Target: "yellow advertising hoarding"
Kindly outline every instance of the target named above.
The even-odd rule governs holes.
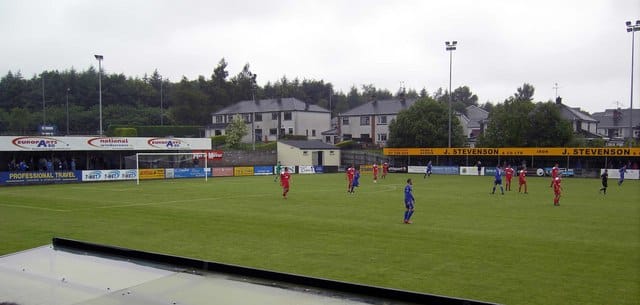
[[[140,169],[139,172],[139,179],[143,180],[154,179],[163,179],[165,178],[165,174],[164,169]]]
[[[254,167],[234,167],[234,176],[253,176],[254,174]]]
[[[640,157],[640,148],[613,147],[607,148],[541,148],[543,147],[531,148],[528,147],[522,148],[514,148],[383,148],[384,155],[393,156],[427,156],[431,155],[446,156],[572,156],[621,157]]]

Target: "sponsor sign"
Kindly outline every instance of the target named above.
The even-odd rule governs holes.
[[[298,172],[301,174],[315,174],[315,170],[313,166],[298,166]]]
[[[56,183],[60,183],[77,182],[81,181],[81,171],[70,171],[48,172],[34,172],[26,171],[24,172],[0,172],[0,184],[5,185],[39,184]]]
[[[252,167],[234,167],[233,174],[235,176],[253,176],[254,174],[254,168]]]
[[[212,168],[212,174],[214,177],[233,176],[234,176],[234,168],[232,167],[214,167],[216,168]]]
[[[254,175],[273,175],[274,170],[273,170],[271,166],[254,166]]]
[[[640,179],[640,170],[632,169],[627,169],[624,175],[625,179],[631,179],[636,180]],[[608,169],[608,177],[611,179],[616,179],[616,180],[620,178],[620,174],[619,169]],[[601,169],[600,174],[604,173],[604,169]]]
[[[435,174],[455,175],[458,175],[459,173],[459,168],[456,166],[432,166],[432,173]]]
[[[317,165],[319,166],[314,166],[315,173],[324,173],[324,167],[322,166]]]
[[[87,144],[92,147],[99,149],[114,150],[129,150],[134,149],[134,145],[133,141],[130,141],[130,138],[122,137],[97,137],[93,138],[89,138],[87,141]]]
[[[197,150],[192,153],[198,154],[196,158],[201,158],[206,157],[209,161],[218,160],[222,160],[223,158],[223,154],[224,154],[222,150],[207,150],[203,151]]]
[[[459,166],[459,171],[460,175],[473,175],[477,176],[480,175],[484,175],[485,169],[484,167],[481,168],[480,173],[479,175],[478,172],[477,166],[461,166],[460,168]]]
[[[423,173],[423,175],[426,171],[426,166],[408,166],[408,173]]]
[[[126,170],[85,170],[81,172],[81,178],[83,182],[108,181],[131,180],[137,180],[137,171],[134,169],[128,169]]]
[[[405,173],[408,171],[408,168],[403,166],[403,167],[390,166],[388,169],[388,172],[392,173],[396,173],[400,172]]]
[[[562,176],[574,176],[574,169],[560,168],[559,167],[559,172],[561,175]],[[544,174],[548,175],[546,176],[551,176],[552,167],[545,167],[544,170]],[[537,174],[538,174],[537,170],[536,173]]]
[[[173,168],[175,169],[171,169],[173,172],[173,177],[171,178],[195,178],[199,177],[201,178],[205,177],[205,169],[203,168]],[[167,169],[168,172],[170,169]]]
[[[64,150],[81,151],[138,150],[145,151],[152,150],[200,150],[209,151],[211,148],[211,140],[208,138],[156,138],[134,137],[87,137],[25,136],[21,137],[9,136],[0,136],[0,151],[57,151]]]
[[[467,156],[565,156],[625,156],[629,157],[640,156],[640,148],[635,147],[633,148],[615,147],[607,148],[564,148],[553,147],[549,148],[384,148],[382,152],[386,155],[399,156],[425,156],[434,155]]]
[[[164,179],[165,177],[165,170],[163,169],[140,169],[139,172],[139,178],[140,180],[159,179]]]

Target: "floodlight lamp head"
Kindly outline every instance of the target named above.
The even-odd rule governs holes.
[[[98,60],[103,60],[103,55],[94,55],[94,57]]]
[[[631,26],[632,25],[631,21],[626,21],[625,23],[627,27]]]
[[[451,42],[447,41],[445,42],[446,46],[449,46],[451,44],[449,43]]]
[[[629,27],[625,30],[628,32],[632,32],[633,30],[633,28],[631,27]]]
[[[454,46],[458,45],[457,44],[457,41],[453,41],[452,44]]]

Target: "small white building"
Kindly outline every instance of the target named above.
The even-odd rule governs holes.
[[[225,130],[235,115],[241,115],[248,126],[249,134],[243,138],[241,142],[250,143],[255,139],[256,142],[262,142],[275,141],[285,135],[305,136],[309,139],[323,140],[322,132],[332,129],[330,125],[331,116],[330,111],[317,105],[308,104],[295,98],[279,98],[277,99],[249,100],[236,103],[212,114],[212,124],[205,129],[205,136],[209,137],[225,134]]]
[[[325,143],[319,140],[306,141],[302,140],[282,140],[277,142],[277,159],[282,165],[309,166],[339,166],[341,157],[340,153],[340,149],[333,145]]]

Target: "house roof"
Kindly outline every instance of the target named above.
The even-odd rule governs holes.
[[[323,112],[330,113],[330,111],[322,107],[315,105],[306,103],[295,98],[283,98],[279,99],[264,99],[255,101],[253,100],[247,100],[238,102],[213,113],[212,115],[247,113],[263,113],[283,111],[296,111],[319,112]]]
[[[330,149],[334,150],[338,148],[336,146],[325,143],[319,140],[280,140],[279,142],[298,148],[303,149]]]
[[[340,114],[339,116],[353,116],[368,115],[391,114],[395,114],[410,107],[415,103],[416,99],[408,99],[404,100],[398,99],[390,99],[386,100],[381,100],[371,101],[362,105],[356,107],[350,110]]]
[[[599,121],[590,115],[581,111],[580,108],[576,107],[570,107],[564,104],[558,104],[561,108],[561,114],[564,118],[572,121],[575,120],[586,122],[591,122],[596,123]]]
[[[593,113],[595,114],[591,115],[599,121],[598,126],[599,129],[616,128],[622,128],[629,127],[630,120],[629,113],[630,113],[629,109],[606,109],[605,112]],[[634,126],[638,126],[640,123],[640,109],[633,109],[631,113],[633,117],[633,121],[632,122]],[[619,119],[614,119],[616,111],[620,112]]]
[[[469,128],[480,128],[481,124],[481,122],[485,121],[488,119],[489,113],[485,110],[479,107],[474,105],[471,105],[466,107],[466,116],[469,120],[468,125]]]

